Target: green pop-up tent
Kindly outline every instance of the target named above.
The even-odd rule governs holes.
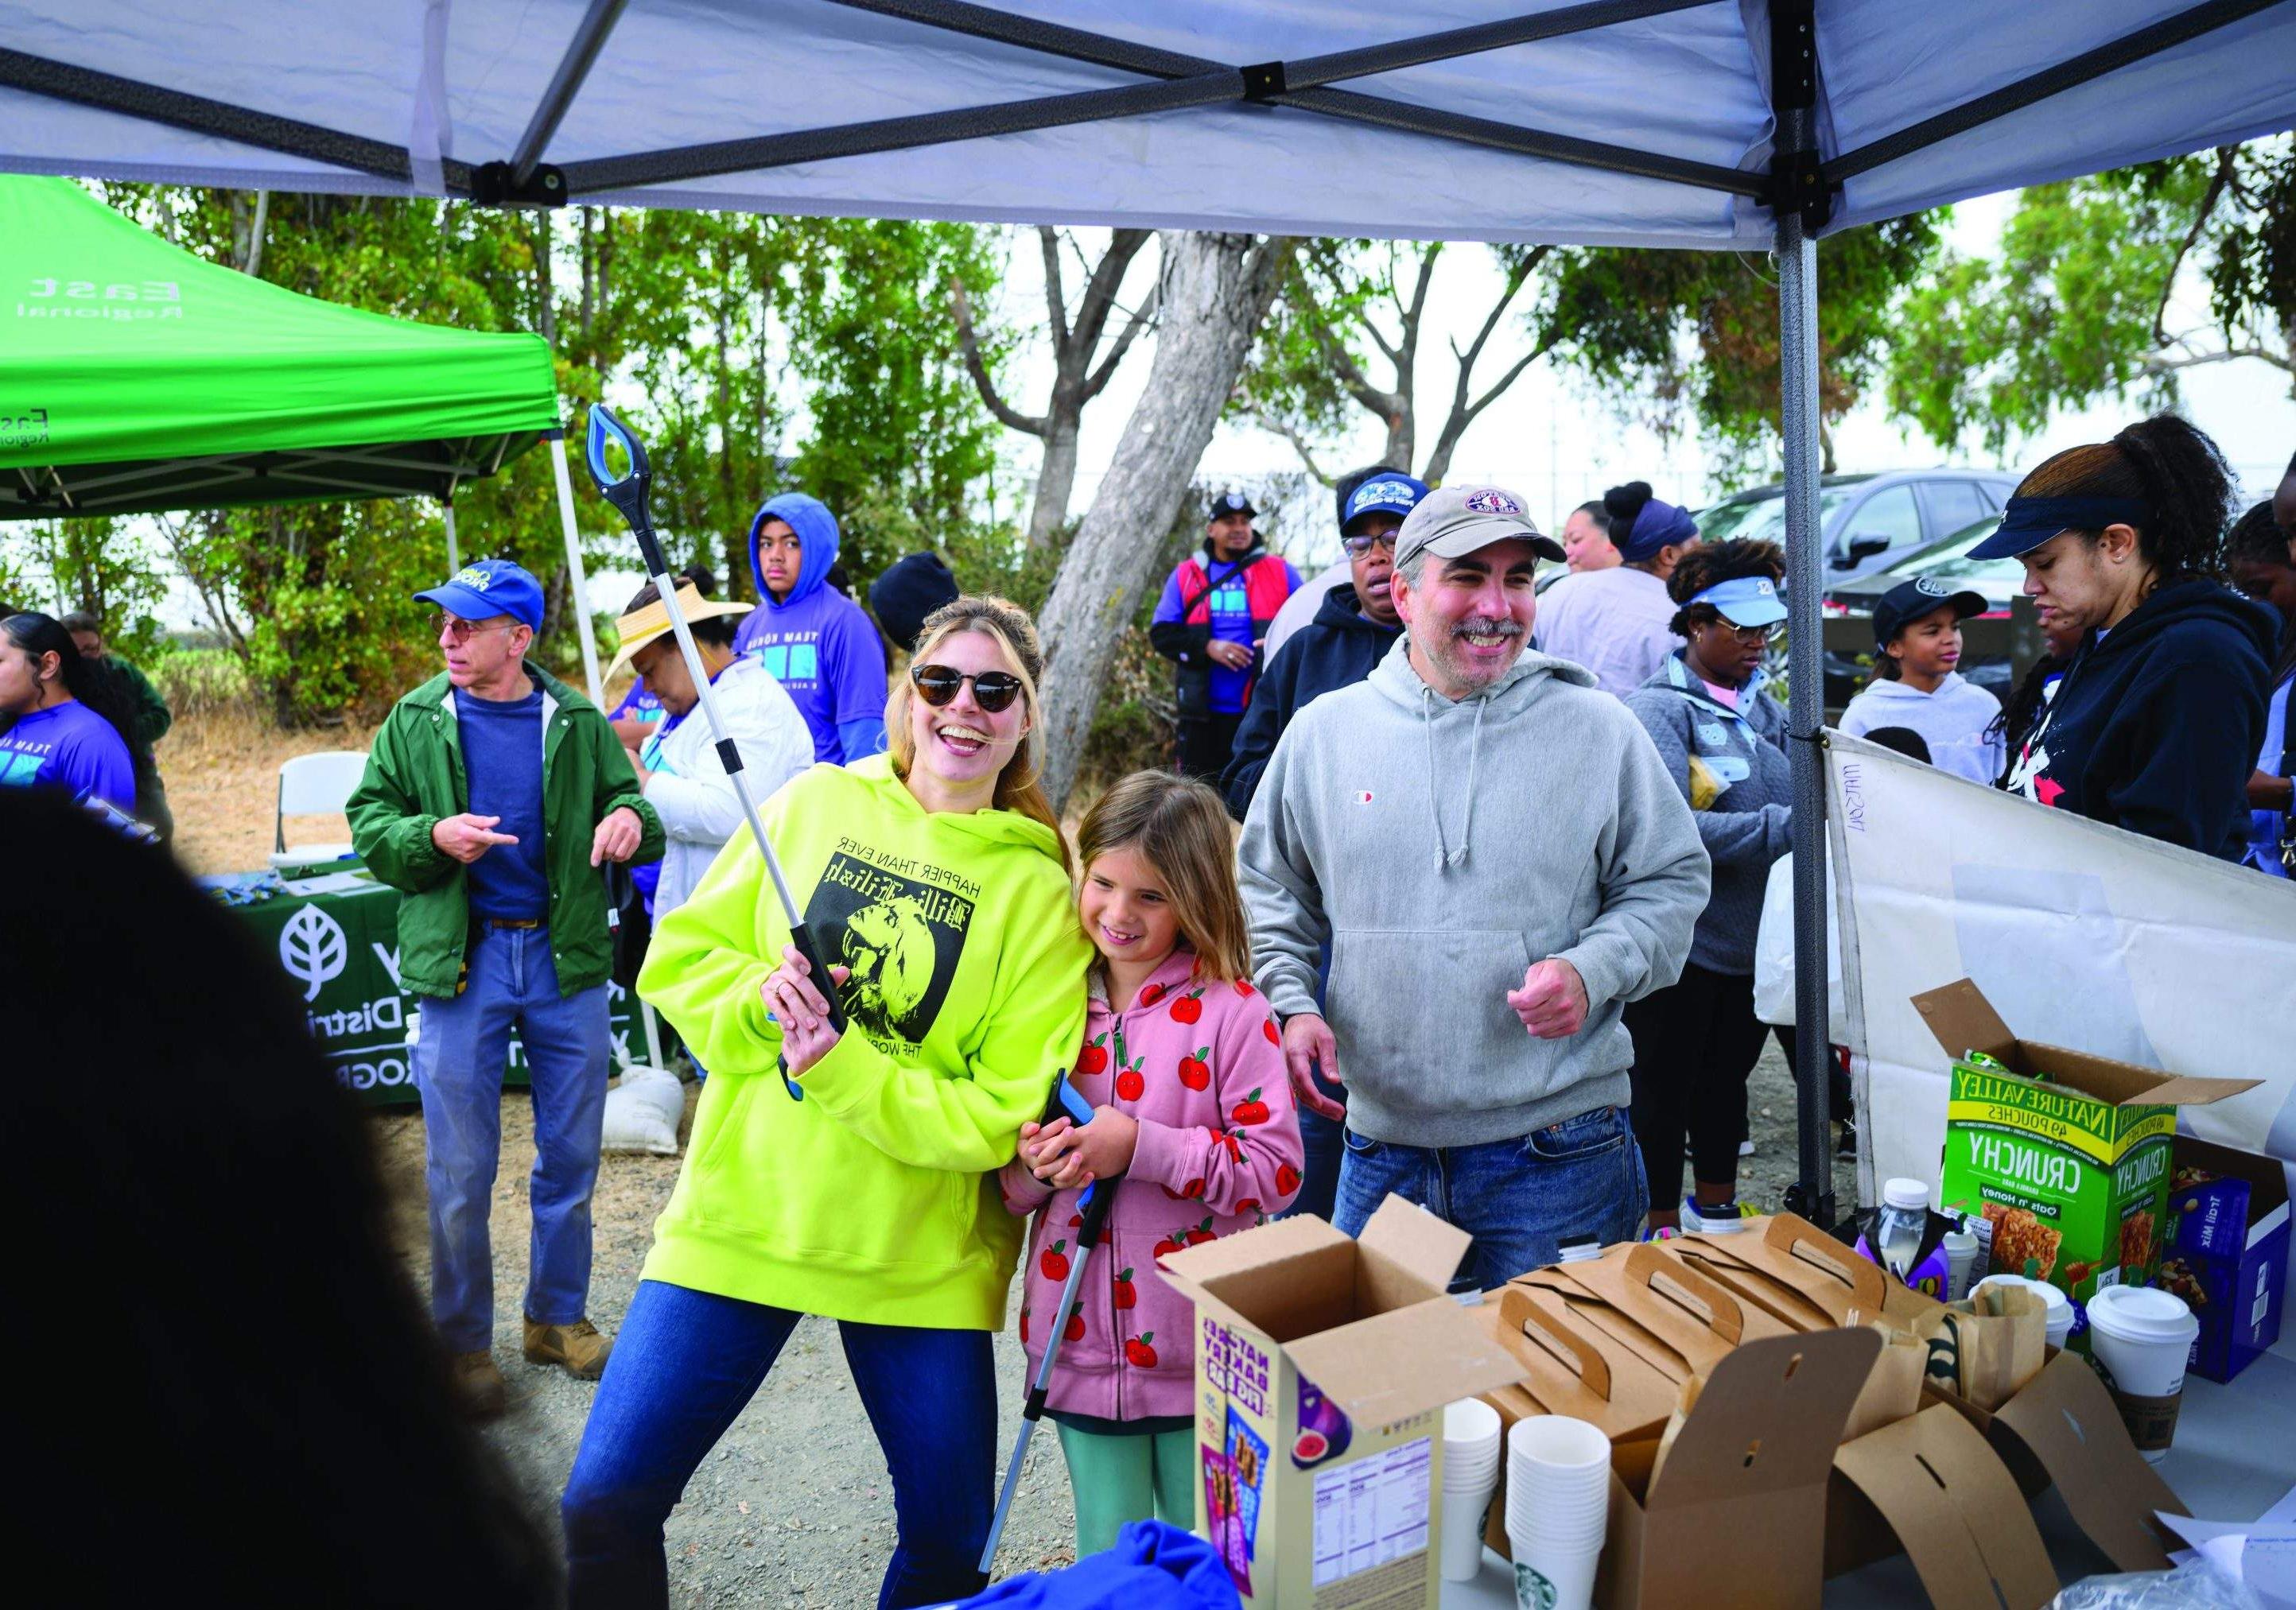
[[[537,442],[550,442],[577,601],[585,583],[550,352],[539,336],[439,328],[325,303],[190,255],[148,233],[69,180],[0,175],[0,520],[390,496],[433,495],[446,503],[450,566],[455,564],[451,499],[458,484],[489,475]],[[588,609],[574,609],[591,694],[600,691]]]

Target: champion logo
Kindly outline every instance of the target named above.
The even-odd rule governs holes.
[[[1350,797],[1353,802],[1360,805],[1368,805],[1374,802],[1374,793],[1369,790],[1359,790],[1353,793]]]
[[[1917,578],[1914,584],[1916,591],[1927,596],[1943,598],[1949,595],[1951,590],[1947,584],[1933,577],[1925,576]]]
[[[1520,518],[1524,513],[1521,506],[1510,494],[1497,488],[1485,487],[1471,492],[1464,500],[1464,508],[1469,511]]]
[[[467,586],[484,593],[489,586],[492,577],[489,572],[476,567],[466,567],[456,574],[453,579],[454,584]]]

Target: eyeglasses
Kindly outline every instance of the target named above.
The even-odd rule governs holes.
[[[1385,548],[1391,552],[1395,547],[1398,532],[1390,531],[1378,534],[1357,534],[1344,535],[1341,539],[1344,549],[1352,558],[1359,558],[1369,552],[1374,545]]]
[[[521,623],[507,620],[489,625],[483,625],[441,612],[434,619],[434,635],[443,635],[456,645],[465,644],[475,633],[513,630]]]
[[[1767,644],[1775,641],[1782,630],[1784,623],[1775,623],[1756,626],[1740,626],[1718,615],[1716,623],[1727,630],[1737,642],[1750,646]]]
[[[972,683],[975,700],[984,711],[993,714],[1005,710],[1022,691],[1023,682],[1017,675],[999,671],[966,674],[946,666],[928,665],[911,667],[909,676],[919,696],[931,707],[941,708],[951,703],[965,682]]]

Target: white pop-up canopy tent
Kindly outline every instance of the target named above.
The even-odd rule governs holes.
[[[1793,664],[1800,1209],[1828,1221],[1824,1001],[1816,476],[1816,236],[1962,198],[2251,138],[2296,126],[2296,0],[1431,0],[1409,12],[1341,0],[0,0],[0,169],[281,189],[437,195],[551,207],[575,201],[830,214],[1777,251]]]

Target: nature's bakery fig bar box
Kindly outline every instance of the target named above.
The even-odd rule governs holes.
[[[1476,1313],[1444,1295],[1471,1238],[1423,1209],[1390,1197],[1355,1240],[1317,1218],[1295,1216],[1165,1257],[1160,1269],[1196,1305],[1197,1531],[1218,1549],[1246,1610],[1432,1610],[1438,1601],[1443,1406],[1521,1378],[1523,1370]]]
[[[2046,1280],[2066,1292],[2080,1312],[2095,1292],[2112,1285],[2150,1283],[2161,1258],[2177,1107],[2219,1100],[2256,1086],[2254,1080],[2188,1077],[2015,1037],[1974,984],[1965,979],[1913,999],[1952,1062],[1939,1205],[1948,1213],[1980,1214],[1991,1224],[1990,1270]],[[2087,1345],[2085,1319],[2077,1322],[2070,1344],[2085,1353]]]

